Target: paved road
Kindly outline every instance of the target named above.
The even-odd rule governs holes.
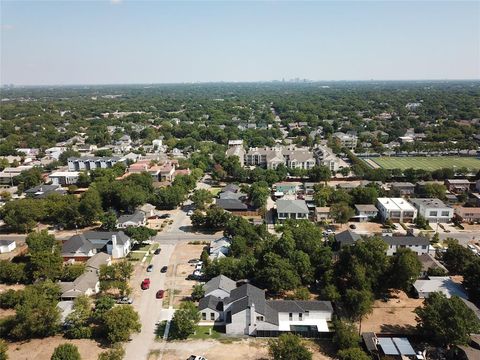
[[[154,348],[156,323],[162,319],[163,300],[155,297],[157,290],[164,289],[166,274],[160,272],[161,267],[167,265],[173,252],[175,246],[169,244],[165,245],[161,244],[161,253],[153,258],[152,263],[154,267],[152,272],[148,273],[145,270],[146,265],[142,266],[136,273],[132,280],[131,285],[133,289],[133,305],[135,309],[139,313],[142,326],[141,332],[132,336],[132,340],[126,344],[125,350],[126,350],[125,360],[142,360],[147,359],[149,350]],[[151,283],[149,290],[140,290],[141,281],[146,277],[150,277]]]

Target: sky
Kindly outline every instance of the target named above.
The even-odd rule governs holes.
[[[0,84],[24,85],[167,83],[234,81],[265,81],[298,78],[314,80],[398,80],[432,79],[480,79],[480,1],[474,1],[316,1],[237,1],[177,1],[173,2],[124,0],[47,1],[1,0]]]

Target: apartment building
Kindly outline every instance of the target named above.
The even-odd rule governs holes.
[[[358,140],[357,136],[349,134],[346,134],[342,132],[337,132],[333,134],[333,138],[338,141],[339,141],[341,146],[352,150],[356,148]]]
[[[402,198],[377,198],[377,207],[381,216],[383,220],[390,220],[394,222],[412,222],[416,219],[417,215],[417,209],[407,201]]]
[[[445,223],[450,222],[454,215],[454,210],[452,207],[445,204],[440,200],[435,198],[433,199],[421,199],[411,199],[410,201],[418,211],[418,214],[422,216],[430,222],[433,223]]]
[[[68,159],[68,171],[80,171],[87,170],[85,171],[93,170],[101,168],[111,168],[117,163],[123,160],[119,157],[82,157],[78,158],[72,157]]]
[[[274,146],[276,147],[251,148],[244,154],[244,164],[247,166],[258,166],[270,169],[276,169],[281,164],[289,168],[309,169],[314,167],[316,163],[313,153],[307,148],[298,148],[294,146]],[[230,148],[226,151],[228,156],[235,155],[242,152],[236,147],[234,148]]]

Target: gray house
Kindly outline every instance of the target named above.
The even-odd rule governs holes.
[[[201,324],[207,325],[223,325],[227,335],[247,335],[266,336],[273,333],[296,331],[307,328],[311,331],[324,332],[329,332],[328,323],[332,318],[333,310],[330,301],[265,300],[265,291],[250,284],[246,284],[232,288],[235,282],[221,275],[205,284],[206,296],[200,300],[198,309],[201,315]],[[219,293],[221,296],[214,295]]]
[[[279,221],[283,221],[287,219],[308,219],[309,214],[309,210],[306,204],[305,200],[287,200],[281,199],[276,201],[277,216]]]
[[[113,232],[100,232],[93,231],[80,234],[78,234],[71,237],[62,245],[62,251],[61,253],[64,260],[71,260],[85,261],[100,252],[104,252],[112,256],[112,258],[122,258],[128,255],[132,245],[131,240],[123,231]]]

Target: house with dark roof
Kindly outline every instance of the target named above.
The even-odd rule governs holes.
[[[234,281],[223,276],[219,276],[209,281],[205,286],[205,297],[200,300],[198,309],[201,315],[201,323],[225,326],[226,335],[248,335],[263,336],[272,333],[296,331],[303,329],[318,332],[329,332],[328,323],[331,319],[333,314],[333,309],[330,301],[270,300],[266,300],[265,291],[247,283],[237,287]]]
[[[376,218],[378,214],[378,210],[374,205],[370,204],[356,204],[355,207],[356,212],[356,216],[353,218],[358,219],[359,222],[364,222],[372,220]]]
[[[308,219],[309,214],[309,210],[305,201],[306,200],[293,200],[281,199],[276,201],[277,216],[279,221],[283,221],[287,219]]]
[[[100,232],[92,231],[81,234],[77,234],[69,238],[62,246],[62,257],[66,260],[72,259],[78,261],[85,261],[100,252],[104,252],[112,256],[112,258],[123,258],[129,254],[132,244],[131,240],[123,231],[113,232]]]
[[[216,206],[230,212],[241,212],[248,211],[248,205],[244,203],[241,200],[237,199],[216,199]]]
[[[26,196],[29,197],[38,199],[47,197],[51,194],[57,194],[64,195],[68,192],[59,185],[50,185],[42,184],[37,186],[36,186],[25,191]]]

